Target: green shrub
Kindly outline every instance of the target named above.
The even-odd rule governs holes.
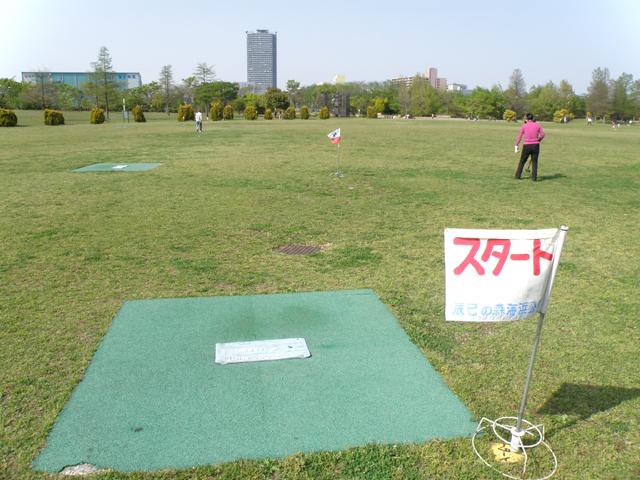
[[[232,101],[232,106],[235,112],[243,113],[245,108],[246,108],[246,102],[244,98],[242,97],[238,97]]]
[[[12,110],[0,108],[0,127],[8,127],[17,125],[17,117],[14,111]]]
[[[215,121],[219,121],[223,119],[223,116],[224,112],[222,103],[217,100],[210,104],[209,116],[210,120]]]
[[[136,105],[132,110],[133,117],[135,122],[146,122],[146,118],[145,117],[141,106],[140,105]]]
[[[554,112],[553,119],[553,121],[557,123],[561,123],[566,118],[567,123],[575,118],[575,116],[573,113],[566,109],[561,109]]]
[[[328,107],[324,106],[326,107],[322,107],[319,112],[319,118],[324,120],[330,118],[330,115]]]
[[[44,121],[45,125],[53,125],[51,126],[60,125],[64,125],[64,116],[62,111],[55,110],[51,109],[44,109]]]
[[[105,117],[104,110],[98,107],[94,107],[90,112],[90,123],[93,124],[103,124],[105,121]]]
[[[191,104],[183,104],[178,107],[177,117],[178,121],[191,121],[195,120],[195,115]]]
[[[373,106],[368,106],[367,109],[367,118],[377,118],[377,113],[378,113],[375,107]]]
[[[296,118],[296,111],[295,107],[291,106],[289,106],[285,111],[284,115],[284,119],[291,120]]]
[[[256,109],[254,106],[250,105],[246,107],[244,112],[244,116],[246,120],[256,120],[257,118],[257,114]]]
[[[272,120],[273,118],[273,113],[271,109],[269,108],[267,108],[264,113],[264,119],[267,120]]]
[[[374,101],[374,107],[377,113],[387,113],[389,109],[389,103],[388,99],[384,98],[375,98]]]
[[[226,105],[223,110],[223,116],[224,120],[232,120],[234,117],[234,110],[232,106],[233,105]]]
[[[503,120],[509,122],[516,121],[517,117],[517,113],[514,111],[510,109],[506,109],[503,114]]]
[[[307,106],[302,106],[300,110],[300,118],[304,120],[308,120],[310,116],[309,114],[309,110]]]

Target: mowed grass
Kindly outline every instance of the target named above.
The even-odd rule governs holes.
[[[45,127],[40,112],[18,112],[20,128],[0,128],[0,479],[48,478],[31,470],[31,461],[43,447],[47,434],[83,373],[122,302],[137,299],[372,288],[395,314],[410,337],[477,418],[516,415],[536,322],[471,325],[444,322],[443,228],[448,227],[481,228],[546,228],[566,224],[570,227],[547,316],[530,392],[526,418],[545,425],[548,440],[559,457],[558,478],[640,478],[640,334],[638,324],[640,313],[640,128],[543,124],[547,133],[540,159],[539,183],[512,180],[516,162],[512,147],[519,125],[485,121],[427,120],[399,121],[355,119],[205,122],[205,133],[197,136],[192,122],[184,124],[160,114],[147,114],[148,123],[123,125],[117,113],[107,125],[88,125],[88,113],[66,113],[67,126]],[[412,445],[372,445],[337,451],[165,472],[97,475],[102,479],[262,479],[500,478],[476,460],[468,439]],[[72,173],[73,169],[102,162],[161,162],[159,169],[135,173]],[[287,244],[323,245],[323,252],[302,258],[283,255],[274,250]],[[325,136],[336,127],[342,127],[342,180],[334,177],[336,149]]]

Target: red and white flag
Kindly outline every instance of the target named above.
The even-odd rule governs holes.
[[[545,313],[567,228],[563,226],[559,229],[523,230],[491,230],[445,229],[444,235],[445,243],[446,296],[445,319],[455,321],[490,322],[527,319],[539,312]]]
[[[340,144],[341,134],[340,128],[338,128],[327,135],[329,139],[330,139],[332,144]]]

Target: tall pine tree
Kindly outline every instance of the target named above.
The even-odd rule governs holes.
[[[113,95],[115,88],[113,84],[113,76],[110,74],[113,72],[112,61],[108,48],[104,46],[100,48],[97,61],[92,63],[92,66],[94,70],[94,77],[101,90],[101,95],[104,100],[106,117],[109,119],[109,97]]]
[[[604,117],[610,110],[610,101],[609,86],[610,80],[608,68],[596,68],[592,74],[592,80],[588,88],[587,101],[587,107],[590,112],[597,117],[601,116],[604,122]]]

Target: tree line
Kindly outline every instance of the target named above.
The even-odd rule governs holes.
[[[103,108],[107,116],[124,101],[129,109],[139,105],[144,111],[175,113],[182,104],[192,104],[207,114],[213,102],[232,106],[235,111],[242,113],[247,106],[254,107],[259,114],[268,108],[275,112],[286,110],[290,105],[299,108],[305,105],[314,112],[323,107],[328,95],[349,94],[351,115],[364,115],[373,108],[375,112],[385,115],[404,115],[417,116],[448,115],[454,117],[497,119],[510,117],[520,118],[529,111],[541,120],[552,120],[559,110],[565,112],[572,118],[591,115],[596,119],[611,119],[624,120],[640,118],[640,80],[625,72],[615,79],[611,78],[607,68],[595,68],[586,95],[576,94],[571,84],[566,80],[528,87],[519,68],[513,71],[506,89],[497,84],[489,88],[477,87],[469,92],[449,91],[434,88],[424,76],[416,75],[409,84],[389,81],[377,82],[357,82],[303,86],[295,80],[288,80],[286,90],[270,89],[264,94],[256,94],[251,87],[240,87],[238,83],[217,80],[213,67],[205,63],[197,63],[192,74],[179,82],[175,82],[171,65],[163,65],[156,80],[135,88],[129,88],[116,80],[109,51],[103,46],[87,77],[87,81],[78,88],[62,83],[51,82],[48,72],[36,72],[35,82],[21,82],[7,78],[0,78],[0,108],[34,109],[55,108],[63,110],[90,110],[95,107]]]

